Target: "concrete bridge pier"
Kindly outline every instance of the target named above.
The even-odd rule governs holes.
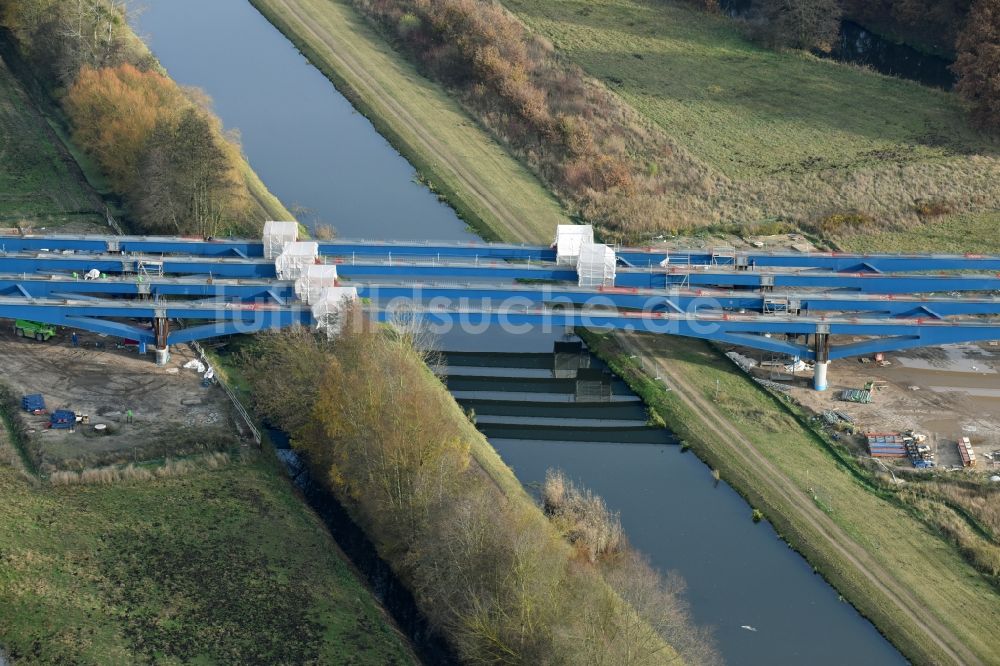
[[[829,356],[830,350],[829,333],[818,330],[815,337],[814,389],[818,391],[825,391],[828,387],[827,372],[830,361]],[[818,328],[827,328],[824,324]]]
[[[156,316],[153,321],[153,330],[155,341],[155,362],[157,366],[165,366],[169,361],[170,356],[167,341],[169,329],[168,319],[164,316]]]

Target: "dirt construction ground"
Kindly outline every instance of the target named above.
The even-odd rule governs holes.
[[[807,371],[791,392],[796,400],[816,411],[839,410],[849,414],[863,431],[893,432],[911,429],[928,435],[938,466],[948,468],[960,465],[956,442],[960,437],[969,437],[977,456],[977,470],[995,470],[987,455],[1000,448],[1000,347],[985,343],[924,348],[885,354],[886,365],[863,363],[856,358],[833,361],[829,368],[829,390],[822,392],[811,391],[811,373]],[[839,400],[841,390],[848,388],[861,388],[870,380],[877,381],[873,404],[856,404]]]
[[[155,366],[151,353],[141,357],[134,347],[118,348],[117,339],[79,332],[79,347],[72,347],[69,330],[61,330],[48,343],[14,337],[11,322],[0,319],[0,380],[20,395],[38,392],[44,396],[48,410],[65,409],[89,416],[89,426],[81,423],[72,431],[47,429],[48,417],[22,413],[32,432],[32,456],[42,472],[116,464],[217,449],[235,444],[230,403],[219,386],[202,387],[199,373],[181,366],[196,356],[186,345],[172,347],[170,364],[163,368]],[[126,423],[127,410],[133,410],[133,424]],[[103,435],[94,426],[98,424],[106,425]]]

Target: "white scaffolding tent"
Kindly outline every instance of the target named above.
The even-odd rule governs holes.
[[[338,336],[343,327],[345,311],[357,298],[357,290],[353,287],[329,287],[324,290],[316,302],[312,304],[311,309],[317,330],[323,330],[329,339]]]
[[[282,252],[275,260],[275,265],[277,277],[284,280],[295,280],[302,276],[309,265],[314,265],[318,256],[318,243],[310,241],[300,242],[287,243]]]
[[[295,292],[297,297],[307,304],[315,303],[320,299],[324,290],[335,286],[338,278],[336,265],[312,264],[305,267],[304,273],[295,281]]]
[[[614,250],[605,244],[591,244],[582,245],[577,263],[578,285],[587,287],[602,286],[613,286],[615,282],[616,268],[616,256]]]
[[[574,225],[558,225],[556,239],[554,244],[557,252],[557,264],[564,265],[573,265],[577,263],[581,247],[593,243],[593,227],[589,225]]]
[[[297,222],[293,221],[267,221],[264,226],[263,235],[263,252],[266,259],[273,260],[277,258],[283,251],[286,244],[296,242],[298,238],[299,227]]]

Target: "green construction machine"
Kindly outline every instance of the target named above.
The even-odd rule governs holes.
[[[55,335],[56,331],[55,327],[48,324],[19,319],[15,321],[14,329],[15,333],[18,337],[26,337],[33,338],[38,341],[47,341]]]

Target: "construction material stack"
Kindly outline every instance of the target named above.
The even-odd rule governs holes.
[[[844,401],[857,403],[868,404],[873,401],[873,394],[875,386],[874,382],[871,381],[866,383],[864,389],[846,389],[841,394],[840,399]]]
[[[903,458],[907,457],[906,445],[903,436],[899,433],[878,433],[870,432],[866,434],[870,454],[872,457],[889,458]]]
[[[45,414],[47,410],[44,398],[41,394],[31,394],[22,396],[22,407],[25,411],[35,415]]]
[[[926,444],[927,436],[910,430],[905,432],[903,436],[906,447],[907,453],[914,467],[919,468],[931,468],[935,466],[935,457],[928,444]]]
[[[76,416],[73,411],[65,410],[55,410],[50,417],[49,426],[52,429],[74,429],[76,422]]]
[[[960,457],[962,461],[963,467],[972,467],[976,466],[976,457],[970,441],[968,437],[962,437],[958,442],[958,449]]]
[[[294,221],[267,221],[264,226],[263,235],[263,252],[265,259],[274,260],[284,251],[285,245],[298,241],[299,224]]]

